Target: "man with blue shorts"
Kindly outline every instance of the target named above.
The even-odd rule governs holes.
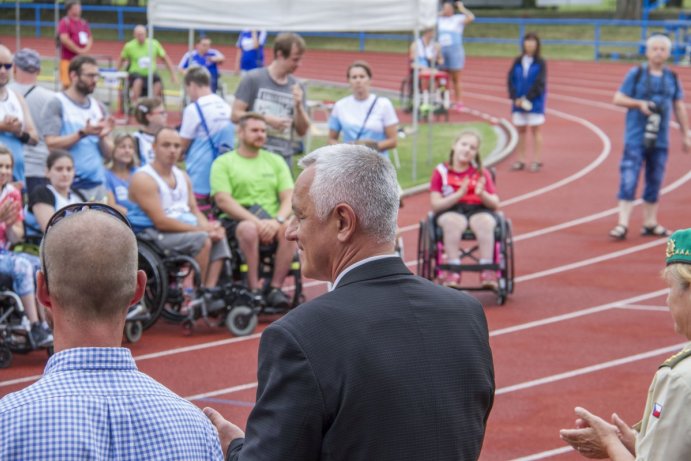
[[[671,42],[669,38],[663,35],[653,35],[647,40],[646,47],[647,63],[630,70],[613,100],[614,104],[627,108],[624,153],[620,164],[619,211],[618,224],[608,233],[613,239],[622,240],[626,238],[639,174],[645,164],[645,184],[643,194],[643,209],[644,217],[641,235],[659,237],[669,235],[669,231],[657,221],[659,191],[663,180],[668,153],[670,115],[673,109],[681,129],[683,151],[687,152],[691,146],[691,138],[688,133],[689,128],[687,112],[683,102],[683,90],[676,74],[666,67],[665,63],[670,56]]]

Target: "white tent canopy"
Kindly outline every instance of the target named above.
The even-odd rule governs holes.
[[[275,31],[371,31],[418,30],[436,25],[437,0],[237,0],[205,0],[201,1],[179,0],[148,0],[148,23],[154,27],[167,27],[184,29],[219,30],[265,29]]]

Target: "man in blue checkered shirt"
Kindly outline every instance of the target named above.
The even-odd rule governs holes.
[[[56,353],[49,360],[42,378],[24,390],[5,396],[0,402],[0,460],[222,460],[223,456],[215,429],[198,408],[138,370],[129,350],[120,346],[128,306],[140,299],[146,285],[146,275],[137,269],[137,246],[134,234],[120,218],[102,211],[86,210],[68,215],[47,229],[42,250],[46,262],[37,279],[38,298],[52,313],[55,334],[54,345]]]

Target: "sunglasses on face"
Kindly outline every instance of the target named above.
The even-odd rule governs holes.
[[[55,212],[48,222],[41,244],[40,252],[41,260],[41,266],[47,290],[48,288],[48,277],[46,267],[44,246],[47,235],[51,228],[67,217],[81,212],[90,210],[102,212],[111,215],[127,225],[130,230],[134,232],[130,223],[125,216],[113,207],[100,203],[74,203],[66,206]]]
[[[5,68],[3,69],[9,70],[13,67],[13,63],[0,63],[0,68]]]

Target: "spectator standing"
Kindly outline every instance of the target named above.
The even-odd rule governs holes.
[[[58,25],[58,44],[60,48],[60,78],[63,89],[67,89],[70,85],[69,66],[71,60],[76,56],[88,54],[93,44],[93,40],[89,25],[87,21],[81,17],[81,4],[80,0],[65,0],[65,10],[66,16],[61,19]]]
[[[265,30],[255,30],[245,29],[238,35],[237,45],[238,51],[236,55],[235,71],[242,75],[247,72],[254,69],[264,67],[264,46],[266,42],[268,34]]]
[[[167,126],[167,111],[161,99],[157,98],[140,98],[137,102],[135,108],[135,118],[139,125],[139,130],[132,134],[137,142],[137,149],[139,160],[142,165],[152,162],[154,157],[153,148],[153,141],[155,133],[162,128]]]
[[[380,153],[388,158],[388,150],[396,148],[398,137],[398,118],[392,103],[388,98],[372,94],[370,91],[372,72],[368,64],[363,61],[356,61],[348,67],[346,76],[351,88],[352,95],[337,101],[330,115],[328,124],[329,128],[328,140],[329,144],[337,144],[342,132],[343,142],[350,143],[363,144]]]
[[[146,27],[142,25],[136,25],[133,31],[134,38],[125,44],[117,61],[116,68],[121,69],[124,65],[129,75],[128,79],[131,101],[136,101],[148,91],[148,75],[153,72],[153,96],[163,100],[163,90],[161,78],[155,70],[158,58],[162,59],[170,73],[171,80],[174,85],[178,83],[175,69],[173,64],[158,40],[152,38],[153,59],[152,63],[149,53],[149,42]]]
[[[51,311],[55,330],[55,354],[49,359],[42,378],[24,390],[5,396],[0,402],[0,425],[5,432],[0,440],[0,458],[31,460],[61,459],[66,461],[90,459],[131,461],[149,459],[223,460],[223,456],[213,427],[197,407],[138,370],[129,349],[120,347],[128,307],[141,299],[146,286],[146,274],[137,270],[138,255],[136,238],[124,217],[104,204],[78,204],[63,209],[52,218],[47,228],[42,248],[43,266],[37,277],[38,299]]]
[[[691,402],[689,383],[691,379],[691,342],[680,351],[665,361],[658,368],[649,389],[642,420],[633,428],[624,422],[616,413],[612,414],[610,423],[581,407],[576,407],[576,427],[572,429],[562,429],[559,434],[563,440],[585,457],[599,459],[608,458],[614,461],[653,460],[688,460],[691,456],[691,439],[687,436],[691,431],[691,424],[687,411]],[[675,231],[668,241],[665,254],[667,263],[663,275],[670,289],[667,299],[667,305],[673,320],[675,332],[691,341],[691,229]]]
[[[41,120],[42,110],[55,95],[55,93],[39,85],[38,78],[41,68],[40,55],[34,50],[26,48],[17,52],[14,57],[14,64],[13,73],[14,81],[8,86],[13,90],[24,97],[32,119],[37,122]],[[28,143],[24,145],[25,174],[27,194],[29,196],[36,186],[48,184],[45,175],[48,152],[40,127],[37,127],[38,143],[34,146]]]
[[[36,145],[38,141],[38,136],[28,107],[22,95],[9,87],[10,77],[10,70],[13,66],[13,59],[10,50],[4,46],[0,44],[0,143],[9,148],[14,159],[14,168],[13,172],[14,180],[22,183],[20,188],[24,187],[25,177],[24,144]]]
[[[454,89],[453,104],[452,108],[459,111],[463,106],[462,102],[461,73],[465,64],[465,54],[463,44],[463,36],[465,27],[472,22],[475,18],[474,14],[464,6],[462,2],[458,1],[455,4],[459,11],[457,15],[454,10],[454,3],[449,1],[443,3],[442,10],[437,22],[438,38],[444,63],[442,69],[448,71],[451,77]]]
[[[80,189],[88,201],[99,201],[105,203],[106,198],[104,161],[110,160],[113,145],[111,135],[114,123],[104,106],[91,95],[94,91],[100,75],[96,60],[89,56],[80,56],[72,60],[69,68],[71,83],[68,89],[57,94],[44,108],[41,118],[41,125],[48,149],[67,149],[74,160],[75,172],[74,188]]]
[[[542,136],[541,127],[545,121],[546,79],[546,64],[540,53],[540,40],[536,33],[530,32],[524,36],[522,44],[522,54],[515,59],[508,73],[508,90],[510,99],[512,103],[512,120],[517,129],[519,136],[516,148],[518,159],[511,165],[511,170],[517,171],[525,168],[526,137],[529,128],[532,134],[533,142],[533,152],[530,170],[534,172],[540,171],[542,164]]]
[[[296,137],[302,137],[307,133],[310,123],[306,108],[306,98],[304,88],[293,75],[299,66],[305,51],[305,41],[296,33],[282,33],[277,36],[274,43],[274,59],[268,67],[251,70],[243,77],[236,91],[232,111],[232,120],[235,124],[248,111],[259,113],[265,116],[268,127],[266,149],[283,156],[287,163],[292,167],[292,157],[297,141]]]
[[[225,60],[225,56],[218,50],[211,47],[212,42],[210,37],[202,36],[198,38],[194,50],[186,52],[179,63],[178,67],[183,73],[188,70],[191,66],[196,66],[205,67],[209,72],[211,79],[211,90],[214,94],[218,92],[219,71],[218,66],[222,64]]]
[[[237,239],[240,249],[245,257],[248,268],[248,286],[255,293],[261,289],[258,278],[259,258],[259,245],[277,244],[273,276],[262,294],[268,305],[281,308],[289,306],[289,298],[280,290],[289,271],[296,249],[295,244],[284,238],[288,219],[291,213],[291,199],[294,186],[290,170],[280,156],[262,149],[266,140],[266,123],[260,114],[247,113],[240,119],[238,131],[239,144],[237,149],[221,156],[214,161],[211,171],[211,185],[214,202],[223,213],[222,218],[227,234]]]
[[[268,326],[260,338],[257,399],[247,422],[247,436],[211,408],[204,409],[216,426],[229,459],[299,460],[304,461],[337,459],[390,461],[425,460],[478,460],[494,395],[494,374],[486,320],[481,304],[467,294],[439,286],[412,274],[394,251],[399,195],[394,165],[366,147],[345,144],[320,148],[300,160],[304,170],[297,179],[291,205],[295,215],[285,236],[299,246],[304,277],[333,282],[333,290],[306,303]]]
[[[222,153],[232,150],[234,145],[234,125],[230,122],[231,109],[224,99],[211,92],[209,72],[204,68],[197,67],[189,70],[184,78],[185,88],[191,102],[183,111],[180,132],[182,143],[182,150],[185,160],[187,173],[192,181],[192,187],[198,202],[204,212],[210,210],[210,172],[213,161]]]
[[[620,166],[620,183],[618,195],[619,202],[618,224],[610,231],[609,236],[619,241],[626,238],[636,190],[641,170],[645,164],[645,186],[643,192],[643,226],[640,235],[655,237],[669,235],[669,231],[657,221],[659,191],[663,181],[669,149],[669,125],[673,110],[679,124],[682,137],[682,149],[686,154],[691,146],[691,139],[687,111],[683,101],[684,96],[682,86],[676,74],[665,66],[671,51],[671,40],[663,35],[653,35],[646,41],[646,63],[631,69],[613,99],[614,104],[627,108],[624,151]]]

